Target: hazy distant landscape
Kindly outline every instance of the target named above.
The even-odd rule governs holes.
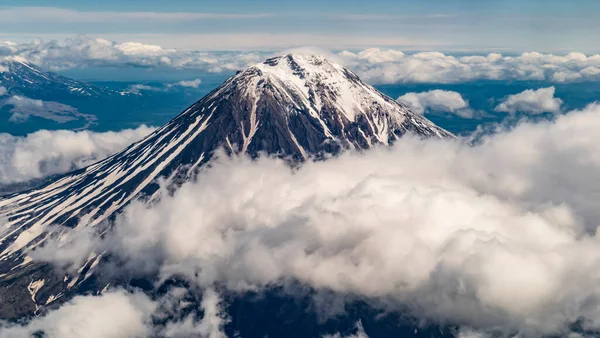
[[[462,118],[450,111],[444,111],[444,106],[433,112],[427,112],[427,117],[436,123],[455,133],[466,135],[476,130],[478,126],[500,123],[508,117],[505,112],[495,112],[494,109],[505,96],[517,94],[525,90],[552,87],[556,88],[555,96],[564,102],[563,111],[581,109],[600,96],[600,85],[595,82],[583,82],[563,84],[548,82],[530,82],[526,81],[509,83],[498,81],[473,81],[468,83],[452,84],[426,83],[374,84],[377,89],[390,97],[397,98],[411,92],[419,93],[438,89],[459,93],[469,104],[470,108],[478,112],[476,118]],[[212,74],[196,77],[202,81],[198,88],[175,89],[167,91],[139,90],[140,95],[96,100],[86,98],[78,100],[63,99],[61,102],[76,108],[83,113],[97,116],[97,121],[87,129],[97,131],[117,130],[136,127],[141,124],[158,126],[167,122],[181,111],[215,88],[233,73],[216,74]],[[0,109],[5,115],[5,119],[0,120],[0,131],[16,135],[24,135],[40,129],[75,129],[83,127],[86,123],[85,119],[62,123],[33,116],[24,121],[10,121],[11,114],[8,106]],[[127,90],[138,84],[158,89],[165,88],[170,82],[155,81],[119,82],[90,81],[92,84],[119,90]],[[517,112],[515,116],[526,116]]]

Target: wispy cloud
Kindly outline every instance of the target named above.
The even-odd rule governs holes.
[[[62,103],[50,101],[45,101],[16,95],[0,101],[0,107],[9,106],[12,114],[9,120],[11,122],[20,123],[29,119],[29,117],[34,116],[60,123],[63,123],[75,120],[80,120],[85,121],[84,129],[95,123],[97,118],[93,115],[81,113],[74,107]],[[0,93],[6,94],[7,89],[4,87],[0,87]]]
[[[399,15],[377,14],[347,14],[342,13],[338,14],[329,14],[326,16],[333,19],[346,20],[368,21],[373,20],[398,20],[421,19],[434,19],[453,18],[457,16],[456,14],[438,14],[416,15]]]
[[[171,84],[166,85],[169,87],[169,88],[178,86],[180,87],[193,88],[197,88],[199,87],[201,83],[201,79],[197,79],[199,78],[192,80],[184,80]]]
[[[259,19],[274,15],[270,13],[256,13],[252,14],[232,13],[179,12],[129,12],[107,11],[81,11],[73,9],[54,7],[10,7],[0,9],[0,21],[14,23],[35,21],[39,22],[84,23],[97,23],[123,21],[176,21],[174,22],[218,19],[222,20],[249,19]]]
[[[152,86],[145,84],[133,84],[128,87],[128,91],[134,93],[138,94],[144,91],[157,92],[165,92],[175,88],[192,89],[197,89],[200,85],[203,82],[198,78],[193,80],[184,80],[174,83],[164,84],[161,86]]]

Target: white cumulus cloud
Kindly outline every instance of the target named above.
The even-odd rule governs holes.
[[[194,88],[198,88],[201,83],[201,79],[195,79],[193,80],[184,80],[171,84],[169,84],[169,87],[177,86],[184,87]]]
[[[60,130],[54,131],[42,130],[23,137],[14,136],[9,134],[0,134],[0,184],[18,183],[55,174],[62,173],[85,166],[123,149],[130,144],[142,138],[154,130],[149,127],[141,126],[136,129],[128,129],[117,132],[107,132],[99,133],[87,131],[76,131]]]
[[[425,52],[410,54],[404,54],[394,50],[369,49],[358,53],[343,51],[337,54],[345,60],[345,64],[353,69],[366,80],[372,83],[456,83],[479,80],[527,80],[556,82],[589,81],[597,80],[599,75],[600,55],[592,55],[588,56],[580,53],[571,53],[564,55],[545,54],[534,52],[526,53],[516,56],[507,56],[497,53],[493,53],[486,55],[475,55],[458,57],[438,52]]]
[[[411,92],[398,97],[398,101],[407,105],[414,111],[420,114],[424,114],[428,112],[433,112],[452,113],[465,118],[472,118],[474,114],[467,101],[466,101],[459,92],[440,90],[432,90],[430,91],[417,93]]]
[[[7,104],[16,107],[26,109],[38,109],[42,107],[43,107],[43,103],[41,100],[31,99],[26,97],[20,96],[13,96],[4,102]]]
[[[9,42],[0,43],[0,47],[5,47],[8,55],[18,55],[40,66],[53,71],[64,69],[93,66],[130,67],[164,67],[201,69],[210,72],[235,71],[258,62],[264,58],[265,53],[247,52],[228,52],[224,53],[196,51],[181,51],[156,45],[130,41],[124,42],[116,42],[101,38],[95,38],[84,36],[80,36],[60,41],[54,40],[46,41],[36,40],[29,43],[22,43],[18,44]]]
[[[410,310],[410,315],[439,323],[456,323],[469,332],[494,332],[501,335],[531,337],[569,334],[569,324],[582,319],[586,329],[600,331],[600,243],[595,233],[600,222],[597,174],[600,170],[600,105],[591,105],[585,109],[558,116],[552,122],[522,123],[514,128],[484,138],[482,144],[470,145],[454,140],[423,140],[406,136],[389,149],[381,148],[361,153],[349,152],[326,161],[306,163],[291,170],[284,161],[270,158],[220,157],[193,182],[184,183],[175,194],[166,194],[151,207],[137,200],[116,220],[112,234],[77,249],[84,258],[92,251],[109,252],[122,259],[126,272],[155,270],[163,278],[179,275],[203,290],[217,284],[234,291],[259,290],[295,280],[314,288],[382,301],[387,309]],[[53,262],[52,247],[42,257]]]
[[[505,112],[513,114],[519,112],[533,114],[538,114],[546,112],[552,113],[556,113],[560,112],[563,101],[559,98],[555,98],[555,87],[548,87],[546,88],[541,88],[536,90],[530,89],[517,94],[507,96],[500,104],[496,106],[494,110],[500,112]]]
[[[18,324],[0,321],[0,338],[19,338],[36,336],[43,333],[43,337],[54,338],[120,338],[124,337],[139,338],[159,337],[174,338],[200,337],[205,338],[226,338],[222,328],[228,318],[222,312],[221,298],[217,292],[209,288],[203,292],[200,306],[203,313],[202,318],[198,320],[192,314],[181,320],[171,319],[173,315],[189,306],[183,298],[185,290],[175,289],[154,301],[140,291],[128,292],[121,289],[109,289],[100,295],[90,296],[77,296],[57,309],[41,317],[34,317],[23,323]],[[153,323],[154,319],[166,320],[164,324],[160,325]]]
[[[97,296],[77,296],[61,307],[45,316],[33,319],[24,326],[0,322],[0,338],[15,338],[30,337],[41,332],[45,333],[44,337],[55,338],[110,338],[131,337],[142,338],[150,336],[151,332],[150,325],[151,316],[156,306],[148,297],[140,293],[131,294],[120,290],[116,290]]]
[[[340,62],[356,72],[366,81],[374,84],[395,83],[457,83],[480,80],[546,81],[557,83],[580,81],[597,81],[600,77],[600,54],[588,55],[574,52],[563,55],[548,54],[530,52],[515,56],[498,54],[455,56],[437,52],[408,53],[393,49],[369,48],[361,51],[355,52],[345,50],[337,52],[326,51],[326,54],[333,55],[336,62]],[[257,63],[272,55],[273,51],[265,52],[255,51],[242,52],[238,51],[218,52],[181,50],[133,41],[118,42],[105,39],[85,36],[79,36],[71,39],[43,41],[37,40],[28,43],[0,42],[0,55],[19,55],[38,65],[51,70],[58,70],[93,66],[190,68],[210,72],[232,72]],[[238,37],[240,43],[252,38]],[[303,36],[297,39],[311,39],[315,38]],[[307,48],[294,48],[297,52]],[[281,54],[290,50],[283,50],[275,54]],[[285,37],[283,41],[289,41],[290,37]]]

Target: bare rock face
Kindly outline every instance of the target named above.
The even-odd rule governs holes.
[[[161,177],[175,184],[190,177],[195,170],[209,161],[217,148],[232,153],[242,152],[255,156],[262,153],[285,157],[297,161],[338,153],[345,149],[367,149],[376,145],[389,145],[408,132],[424,137],[453,138],[453,135],[363,82],[352,72],[319,56],[286,55],[269,59],[238,73],[164,126],[121,152],[88,167],[61,176],[35,189],[0,198],[0,217],[7,220],[0,229],[0,305],[0,319],[25,315],[84,291],[98,292],[110,282],[95,272],[103,255],[90,257],[76,275],[60,275],[44,264],[31,260],[27,253],[45,240],[50,240],[50,227],[57,225],[66,225],[76,231],[82,227],[103,227],[103,221],[115,215],[132,199],[152,196],[159,188],[156,179]]]

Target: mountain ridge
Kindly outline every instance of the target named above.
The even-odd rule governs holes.
[[[44,70],[20,56],[6,56],[0,58],[0,86],[6,87],[8,95],[20,95],[37,99],[51,100],[54,101],[58,98],[64,96],[79,97],[104,96],[117,96],[130,95],[131,93],[122,91],[118,91],[76,80]]]

